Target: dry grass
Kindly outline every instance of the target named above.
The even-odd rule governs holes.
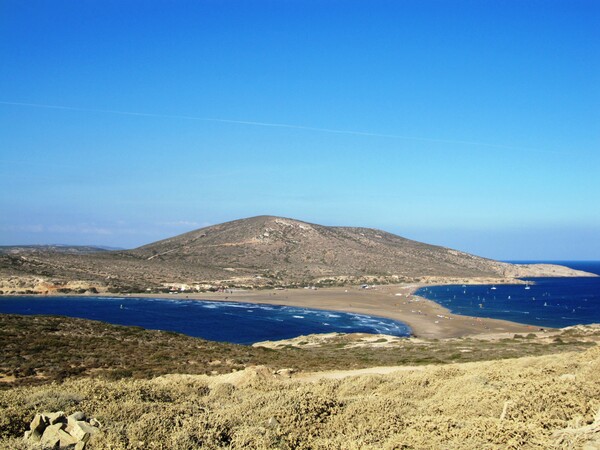
[[[69,413],[79,409],[100,420],[104,431],[92,441],[90,449],[169,449],[224,448],[337,449],[384,449],[389,448],[442,449],[523,449],[582,448],[585,442],[599,438],[598,426],[590,426],[600,408],[600,346],[583,352],[508,360],[451,365],[399,372],[384,376],[366,376],[307,383],[277,381],[266,376],[250,376],[235,385],[203,376],[173,376],[148,380],[123,380],[77,379],[49,386],[20,387],[0,392],[0,429],[3,449],[27,448],[18,437],[37,410],[62,409]]]
[[[0,315],[0,373],[17,377],[0,391],[0,450],[34,450],[21,437],[36,412],[64,410],[68,414],[80,409],[103,423],[102,434],[94,438],[89,449],[185,449],[210,448],[347,449],[421,449],[511,449],[583,448],[584,443],[596,439],[599,446],[600,418],[593,418],[600,410],[600,348],[597,344],[599,329],[580,327],[562,332],[559,336],[519,336],[498,340],[401,340],[386,348],[356,347],[357,341],[364,342],[365,336],[338,336],[319,347],[264,349],[211,342],[180,335],[67,318]],[[273,375],[274,370],[291,366],[306,371],[355,368],[384,365],[419,365],[418,369],[408,369],[388,375],[370,375],[309,383],[295,378],[282,380]],[[252,369],[252,364],[265,364],[263,369]],[[214,372],[219,376],[195,375]],[[439,362],[439,366],[421,365]],[[480,362],[456,363],[463,360]]]

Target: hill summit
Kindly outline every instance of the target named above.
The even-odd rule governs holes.
[[[195,265],[216,267],[232,272],[273,275],[284,278],[309,278],[331,276],[388,276],[395,275],[412,277],[427,276],[499,276],[499,263],[458,251],[417,242],[379,230],[367,228],[322,226],[293,219],[270,216],[258,216],[207,227],[138,248],[127,253],[138,258],[176,263],[184,262]]]

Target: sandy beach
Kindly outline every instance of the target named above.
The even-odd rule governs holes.
[[[409,325],[414,336],[426,338],[450,338],[499,333],[525,333],[540,330],[536,327],[502,320],[471,317],[453,314],[436,302],[412,295],[421,285],[411,284],[409,285],[387,285],[366,289],[355,286],[314,289],[298,289],[216,292],[210,292],[194,294],[188,293],[165,295],[150,294],[135,296],[148,297],[161,297],[173,299],[182,298],[217,301],[243,302],[302,307],[357,313],[384,317],[400,321]]]

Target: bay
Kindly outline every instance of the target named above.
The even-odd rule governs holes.
[[[542,327],[564,327],[580,324],[600,323],[600,277],[563,277],[561,278],[524,278],[530,285],[454,285],[425,287],[418,290],[415,294],[434,301],[449,309],[452,313],[471,316],[501,319]],[[600,274],[600,261],[517,261],[521,263],[551,263],[565,265],[574,269]]]
[[[357,314],[284,306],[261,305],[248,303],[203,301],[178,299],[101,297],[48,297],[20,296],[16,297],[0,297],[0,313],[32,315],[36,314],[65,316],[95,320],[121,325],[138,326],[148,329],[168,330],[210,340],[244,344],[250,344],[261,341],[286,339],[306,334],[340,332],[346,333],[359,332],[400,336],[409,336],[411,332],[407,325],[390,319]]]

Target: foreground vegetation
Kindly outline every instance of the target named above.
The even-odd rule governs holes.
[[[0,449],[36,449],[21,438],[26,423],[40,410],[84,411],[102,424],[101,431],[90,440],[86,449],[169,449],[178,450],[204,448],[359,449],[453,449],[496,448],[509,449],[596,448],[600,443],[600,393],[598,386],[600,367],[600,346],[583,352],[496,361],[415,368],[386,375],[373,375],[307,383],[293,380],[276,380],[266,371],[247,369],[234,381],[230,376],[175,375],[147,380],[127,380],[75,379],[59,384],[19,387],[0,392]]]
[[[301,371],[314,371],[344,368],[348,369],[380,366],[440,364],[531,356],[585,349],[594,344],[593,336],[570,332],[543,338],[516,335],[502,340],[425,340],[401,339],[385,347],[355,346],[362,341],[360,335],[340,335],[315,347],[305,347],[280,344],[275,350],[208,341],[175,333],[114,325],[88,320],[48,316],[0,315],[0,390],[17,385],[41,384],[73,378],[90,377],[107,379],[134,378],[146,379],[169,373],[202,374],[228,373],[253,365],[264,365],[273,369],[290,368]]]
[[[102,423],[101,432],[88,443],[87,449],[295,448],[329,449],[430,448],[582,448],[587,441],[600,445],[600,346],[600,328],[578,327],[558,332],[494,339],[421,340],[417,339],[384,340],[363,335],[337,335],[316,344],[308,338],[273,344],[273,349],[212,342],[173,333],[60,317],[0,315],[0,449],[23,450],[41,448],[21,439],[35,413],[61,410],[69,414],[80,410]],[[405,370],[388,375],[370,375],[332,380],[298,374],[291,377],[274,374],[280,368],[294,368],[299,371],[342,370],[385,365],[406,366]]]

